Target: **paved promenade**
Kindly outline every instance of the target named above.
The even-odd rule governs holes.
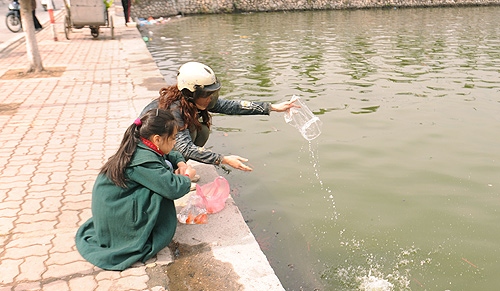
[[[49,25],[36,35],[44,67],[49,70],[62,71],[60,76],[41,76],[34,78],[13,77],[5,79],[8,73],[28,66],[25,44],[21,41],[3,48],[0,57],[0,291],[15,290],[156,290],[192,290],[284,290],[231,199],[222,212],[210,216],[207,225],[179,225],[176,236],[175,260],[169,248],[145,264],[138,263],[123,272],[105,271],[86,262],[75,249],[74,238],[77,228],[91,216],[91,190],[99,168],[116,150],[124,132],[145,105],[156,96],[164,81],[136,28],[125,27],[123,17],[115,16],[115,40],[111,39],[110,29],[102,28],[98,39],[93,39],[88,28],[72,31],[70,40],[66,40],[63,30],[63,11],[55,18],[59,41],[55,41]],[[194,164],[201,175],[200,185],[213,181],[217,174],[212,166]],[[176,282],[184,282],[184,287],[170,287]],[[180,267],[173,271],[166,265]],[[223,285],[217,285],[216,280],[223,281]],[[181,266],[188,266],[189,274]],[[215,272],[207,274],[207,268]],[[186,283],[188,276],[192,282]]]

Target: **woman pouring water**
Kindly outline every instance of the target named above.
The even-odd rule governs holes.
[[[290,101],[274,104],[266,102],[238,101],[219,98],[219,92],[221,85],[214,72],[209,66],[198,62],[189,62],[184,64],[178,69],[177,84],[162,88],[159,92],[160,96],[145,107],[143,113],[155,108],[170,109],[178,122],[179,131],[176,137],[175,149],[181,153],[186,160],[191,159],[207,164],[222,165],[228,165],[236,169],[246,171],[252,171],[252,168],[245,164],[249,160],[237,155],[225,155],[213,152],[204,148],[210,134],[211,118],[211,113],[220,113],[228,115],[269,115],[271,111],[284,112],[293,107],[299,107]]]

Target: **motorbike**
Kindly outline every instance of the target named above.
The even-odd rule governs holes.
[[[20,7],[19,0],[13,0],[8,6],[9,10],[6,17],[6,25],[8,29],[12,32],[16,33],[22,30],[22,26],[20,14]]]

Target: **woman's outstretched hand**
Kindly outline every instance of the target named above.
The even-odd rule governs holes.
[[[248,159],[239,156],[233,155],[229,155],[231,156],[224,156],[223,161],[222,159],[222,164],[226,164],[236,169],[244,171],[252,171],[252,168],[251,168],[243,163],[249,162],[248,161]]]
[[[271,111],[282,112],[286,111],[293,107],[299,107],[301,106],[294,104],[295,100],[289,100],[291,101],[286,101],[281,103],[273,104],[271,104]]]

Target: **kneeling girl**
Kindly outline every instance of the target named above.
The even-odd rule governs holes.
[[[92,193],[92,217],[79,228],[76,235],[76,246],[81,255],[89,262],[103,269],[110,270],[124,270],[137,261],[145,262],[169,244],[175,233],[177,222],[174,200],[190,192],[191,180],[196,173],[194,169],[186,164],[181,154],[173,149],[177,132],[176,120],[169,110],[152,109],[134,122],[126,131],[118,151],[103,166],[95,182]]]

